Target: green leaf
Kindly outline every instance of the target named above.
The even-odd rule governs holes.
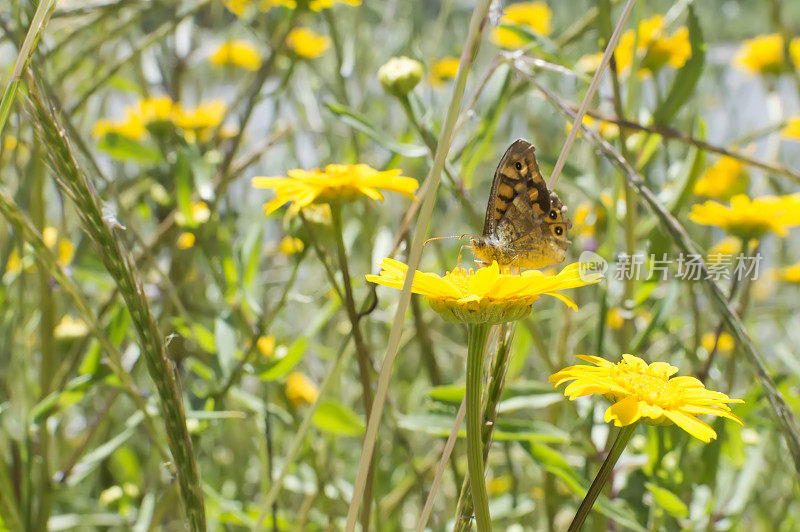
[[[177,159],[174,170],[176,182],[176,195],[178,207],[184,219],[184,226],[190,228],[197,227],[198,223],[194,218],[192,208],[193,182],[192,172],[189,157],[184,150],[179,150]]]
[[[320,430],[331,434],[343,436],[359,436],[363,434],[366,428],[364,423],[358,415],[352,410],[346,406],[336,401],[322,401],[318,406],[316,411],[313,416],[313,423]]]
[[[428,393],[429,397],[433,400],[448,403],[460,404],[465,393],[465,384],[459,384],[457,385],[444,385],[431,388]]]
[[[345,106],[334,102],[329,102],[324,105],[332,112],[343,122],[348,125],[367,135],[377,143],[387,149],[402,156],[411,158],[422,157],[428,154],[428,149],[423,146],[401,143],[389,138],[387,134],[377,131],[364,116]]]
[[[532,420],[498,420],[493,436],[494,441],[554,442],[566,442],[569,438],[568,434],[554,426],[544,422]],[[404,429],[440,437],[448,437],[453,428],[454,417],[449,415],[432,413],[402,415],[399,421],[399,426]],[[467,435],[463,423],[457,437],[463,438]]]
[[[701,29],[693,8],[690,4],[688,10],[688,28],[692,56],[677,73],[670,89],[665,99],[654,113],[653,122],[662,125],[670,122],[690,97],[693,92],[702,73],[705,57],[705,45]]]
[[[653,483],[648,482],[644,485],[653,495],[656,504],[672,516],[676,518],[684,518],[689,516],[689,510],[686,504],[676,495],[667,489],[660,487]]]
[[[281,378],[289,373],[302,358],[307,344],[307,338],[301,337],[294,341],[289,348],[287,354],[268,369],[259,375],[262,380],[269,381],[273,381]]]
[[[215,340],[215,346],[219,363],[224,375],[229,375],[235,363],[236,343],[236,335],[234,329],[226,322],[223,319],[219,318],[215,320],[214,336]]]
[[[98,148],[108,153],[112,158],[123,161],[131,161],[141,163],[156,163],[162,161],[162,154],[156,147],[141,143],[113,132],[107,133],[99,143]]]

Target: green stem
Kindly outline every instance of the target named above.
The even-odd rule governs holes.
[[[481,397],[484,355],[485,347],[491,325],[485,324],[469,324],[468,335],[468,349],[466,369],[466,437],[468,461],[468,471],[476,523],[478,532],[491,531],[491,524],[484,475],[482,432],[481,422],[482,418]]]
[[[608,455],[602,465],[596,477],[592,483],[575,516],[567,532],[575,532],[580,531],[593,505],[606,483],[615,465],[638,425],[638,421],[632,424],[622,427],[618,434]]]
[[[361,332],[360,323],[360,317],[356,308],[352,290],[347,253],[343,239],[343,227],[341,211],[341,204],[335,202],[331,204],[332,219],[336,241],[340,269],[342,274],[342,282],[344,289],[344,296],[343,303],[346,309],[352,328],[352,334],[356,349],[365,413],[368,420],[372,409],[373,398],[370,372],[371,362],[365,341]],[[374,480],[375,452],[373,450],[373,458],[371,463],[363,496],[363,502],[364,506],[361,515],[362,530],[365,532],[369,530],[369,519],[372,502],[372,488]]]

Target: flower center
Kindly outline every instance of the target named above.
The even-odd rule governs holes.
[[[647,369],[640,369],[628,367],[623,367],[621,363],[615,367],[612,375],[616,383],[638,397],[639,400],[668,409],[678,404],[681,398],[681,391],[669,385],[669,378],[650,374]]]

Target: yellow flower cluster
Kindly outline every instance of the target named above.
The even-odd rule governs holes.
[[[415,271],[411,291],[424,296],[435,310],[449,321],[471,323],[484,323],[497,324],[522,319],[531,312],[531,305],[543,295],[555,297],[574,310],[578,308],[573,300],[559,291],[600,282],[601,274],[583,274],[582,264],[575,263],[566,267],[557,275],[549,275],[537,270],[528,270],[518,274],[502,273],[497,263],[493,263],[477,270],[458,268],[441,277],[433,273]],[[393,288],[402,289],[408,266],[394,259],[386,258],[380,263],[381,269],[379,275],[366,275],[367,281]]]
[[[668,37],[662,15],[657,15],[641,22],[637,31],[629,30],[623,33],[615,52],[615,56],[619,72],[624,73],[630,70],[634,57],[639,58],[639,76],[646,76],[656,72],[666,65],[676,68],[681,68],[691,56],[691,48],[687,26],[681,26]]]
[[[364,164],[348,165],[330,164],[324,170],[316,169],[309,170],[295,169],[288,171],[288,177],[254,177],[252,183],[255,188],[274,189],[276,197],[265,205],[265,213],[269,215],[283,205],[290,202],[295,211],[314,203],[326,203],[336,200],[349,201],[364,196],[380,201],[384,199],[378,189],[388,190],[400,193],[413,199],[419,183],[414,179],[401,175],[401,170],[378,171]]]
[[[609,140],[616,138],[619,134],[619,129],[618,125],[604,120],[597,119],[585,114],[582,120],[582,125],[595,130],[604,138]],[[573,120],[566,120],[566,132],[570,131],[574,122]],[[579,136],[581,135],[579,131]]]
[[[195,107],[188,108],[166,96],[160,96],[141,99],[132,106],[126,107],[125,111],[126,115],[125,119],[113,121],[106,119],[99,120],[94,126],[93,135],[100,139],[111,132],[133,140],[142,140],[148,135],[148,127],[160,124],[171,124],[175,127],[184,130],[188,140],[200,139],[207,140],[212,129],[220,125],[224,118],[227,110],[226,104],[220,100],[212,100],[201,103]]]
[[[744,166],[742,162],[737,159],[727,156],[723,156],[705,171],[695,184],[693,188],[693,192],[698,195],[713,198],[720,198],[727,199],[736,194],[744,192],[747,187],[748,179],[744,171]]]
[[[571,400],[591,394],[602,394],[613,403],[605,412],[605,422],[614,421],[616,426],[626,426],[646,418],[657,424],[673,423],[700,440],[707,442],[716,437],[716,432],[705,423],[697,419],[697,415],[707,414],[728,418],[742,425],[741,420],[733,414],[726,403],[740,403],[744,401],[731,399],[723,393],[706,389],[702,382],[695,378],[686,376],[672,377],[679,369],[664,362],[647,363],[640,358],[629,354],[622,354],[623,360],[615,364],[597,356],[577,355],[580,359],[595,365],[576,365],[568,367],[550,376],[549,381],[556,387],[568,381],[572,381],[563,392]]]
[[[722,332],[719,337],[713,332],[706,332],[701,339],[701,344],[706,351],[710,353],[715,350],[723,354],[730,354],[733,350],[735,346],[735,340],[730,334]]]
[[[231,40],[223,43],[213,51],[208,60],[213,64],[219,66],[231,65],[252,71],[258,70],[261,65],[261,55],[256,47],[250,43],[244,40]]]
[[[57,229],[51,226],[47,226],[42,231],[42,238],[45,245],[56,254],[58,264],[63,268],[70,266],[75,254],[75,246],[72,241],[67,238],[60,238]],[[16,248],[13,248],[9,254],[6,264],[6,272],[14,275],[21,273],[23,266],[23,257],[20,256]],[[32,272],[33,264],[25,269]]]
[[[326,36],[318,34],[309,28],[302,27],[298,27],[291,30],[287,37],[287,44],[292,51],[299,57],[307,59],[312,59],[322,56],[331,44],[330,39]]]
[[[688,217],[697,224],[717,226],[736,236],[745,240],[759,238],[772,230],[780,236],[786,236],[788,228],[800,225],[800,194],[780,196],[767,196],[751,199],[742,193],[731,198],[730,206],[726,206],[715,201],[708,200],[703,204],[695,204]]]
[[[552,32],[551,22],[552,18],[552,12],[547,4],[543,1],[535,1],[531,2],[523,2],[512,4],[504,8],[504,14],[500,21],[501,25],[516,26],[527,31],[546,36]],[[493,42],[500,47],[510,49],[519,48],[527,44],[527,40],[510,28],[498,27],[493,30],[491,37]]]
[[[298,0],[224,0],[224,5],[233,13],[241,17],[252,7],[257,5],[259,11],[266,12],[271,9],[281,7],[291,9],[295,9],[300,5],[307,4],[308,9],[312,11],[320,11],[324,9],[330,8],[337,4],[343,4],[353,6],[361,6],[361,0],[307,0],[307,2],[298,2]]]
[[[785,42],[781,35],[775,33],[762,35],[744,41],[739,50],[734,60],[735,66],[747,72],[761,74],[779,74],[785,70]],[[791,41],[789,46],[791,58],[797,68],[800,68],[800,38],[796,38]]]

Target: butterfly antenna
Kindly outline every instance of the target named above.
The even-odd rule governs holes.
[[[432,237],[426,240],[423,244],[423,246],[424,246],[433,241],[444,239],[459,238],[459,239],[463,237],[463,234],[462,236],[454,235],[449,235],[451,236],[433,237]]]

